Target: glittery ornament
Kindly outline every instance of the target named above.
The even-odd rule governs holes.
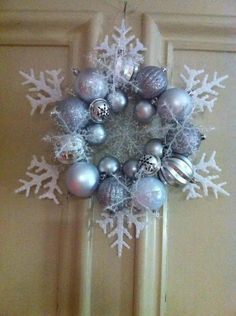
[[[174,128],[169,130],[166,136],[166,143],[169,147],[171,151],[172,152],[180,154],[187,156],[191,155],[199,149],[202,139],[204,139],[204,135],[202,135],[198,128],[194,126],[194,125],[190,123],[186,123],[184,126],[178,125]]]
[[[163,147],[162,142],[158,139],[154,138],[154,139],[149,140],[147,144],[145,145],[144,150],[145,154],[154,155],[152,156],[158,157],[162,157],[163,153]]]
[[[193,181],[193,167],[191,162],[187,157],[180,155],[175,155],[175,156],[168,158],[163,159],[161,168],[159,172],[159,176],[161,181],[166,184],[173,185],[184,185],[188,183],[189,182]]]
[[[123,165],[123,169],[122,167],[124,175],[131,179],[135,179],[136,175],[138,171],[138,161],[134,159],[131,159],[127,160]]]
[[[120,165],[119,161],[115,157],[109,156],[105,156],[100,160],[98,164],[98,168],[102,177],[110,176],[116,173],[120,169]]]
[[[145,155],[139,159],[138,165],[139,169],[147,175],[151,175],[157,173],[159,170],[161,166],[161,161],[159,157],[156,157],[152,155]]]
[[[106,100],[99,98],[100,99],[96,99],[90,104],[89,109],[90,115],[92,120],[97,123],[101,123],[105,121],[109,116],[110,113],[109,106]]]
[[[89,120],[89,113],[87,108],[87,104],[83,101],[76,97],[70,97],[61,101],[57,102],[56,108],[51,113],[52,118],[56,121],[59,126],[66,132],[75,132],[82,128],[86,126]]]
[[[141,123],[150,123],[154,116],[156,112],[156,110],[155,108],[149,101],[145,100],[141,100],[135,105],[134,110],[134,116],[137,121]]]
[[[128,103],[128,99],[124,92],[120,91],[122,90],[116,90],[118,91],[113,92],[108,95],[107,99],[113,112],[116,113],[118,113],[124,110],[126,107]]]
[[[166,90],[167,86],[167,81],[166,70],[165,68],[161,68],[154,66],[147,66],[137,72],[136,79],[139,94],[146,99],[151,99],[156,97]]]
[[[99,202],[102,206],[108,210],[112,211],[116,211],[120,210],[125,207],[129,199],[129,193],[126,188],[122,183],[120,179],[119,182],[117,179],[113,177],[108,177],[110,178],[105,179],[100,185],[98,189],[97,196]]]
[[[138,70],[138,68],[133,61],[132,58],[128,58],[127,56],[119,56],[116,61],[116,63],[114,66],[115,77],[122,78],[128,81],[130,81],[133,76]]]
[[[94,69],[89,68],[82,71],[77,74],[75,81],[74,88],[76,93],[84,100],[89,103],[98,98],[103,98],[107,95],[108,91],[108,85],[106,79]]]
[[[89,144],[94,145],[99,145],[104,143],[106,139],[107,135],[106,131],[103,125],[101,124],[90,124],[92,125],[88,126],[87,131],[86,139]]]

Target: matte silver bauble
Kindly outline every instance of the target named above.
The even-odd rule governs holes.
[[[156,157],[152,155],[144,155],[144,156],[140,158],[138,164],[139,170],[141,170],[144,174],[148,175],[152,175],[156,173],[160,170],[161,165],[161,161],[159,157]]]
[[[167,81],[166,70],[165,68],[161,68],[154,66],[147,66],[137,72],[136,79],[139,94],[146,99],[151,99],[156,97],[166,90],[167,86]]]
[[[136,175],[138,171],[138,161],[134,159],[130,159],[126,161],[123,165],[123,171],[124,175],[131,179],[135,179]]]
[[[170,122],[174,120],[181,121],[185,119],[189,116],[190,116],[193,110],[194,106],[194,104],[191,96],[183,89],[176,88],[172,88],[167,90],[161,95],[156,104],[157,108],[157,111],[162,121],[166,122]]]
[[[98,73],[96,69],[88,68],[78,73],[78,74],[75,79],[75,81],[74,88],[76,93],[84,100],[89,103],[98,98],[104,98],[108,93],[108,85],[106,80],[102,75]]]
[[[100,160],[98,164],[98,168],[102,177],[110,176],[116,173],[120,169],[120,165],[119,161],[115,157],[109,156],[105,156]]]
[[[128,203],[129,197],[129,193],[126,189],[124,185],[114,177],[109,177],[102,182],[98,188],[97,197],[100,204],[109,211],[117,211],[123,208]]]
[[[94,145],[99,145],[104,143],[106,139],[107,135],[106,131],[103,125],[101,124],[95,124],[88,126],[87,130],[87,134],[86,139],[89,144]]]
[[[203,136],[197,127],[190,123],[186,123],[184,126],[179,125],[175,128],[169,130],[166,136],[166,143],[167,147],[170,143],[170,148],[172,152],[180,154],[187,156],[191,155],[199,149]]]
[[[180,155],[175,155],[175,156],[168,158],[163,159],[161,168],[159,172],[159,176],[161,181],[166,184],[173,185],[184,185],[188,183],[188,182],[192,182],[194,181],[193,172],[193,167],[191,162],[187,157]]]
[[[110,113],[109,109],[109,105],[106,100],[99,98],[97,99],[96,99],[90,104],[89,109],[90,115],[92,120],[97,123],[102,123],[108,118]]]
[[[97,169],[93,164],[85,162],[78,162],[70,167],[67,171],[66,176],[66,185],[69,192],[81,198],[87,198],[91,196],[97,188],[99,183],[99,173]]]
[[[80,99],[76,97],[70,97],[61,101],[57,102],[56,108],[51,113],[52,118],[54,119],[61,129],[62,128],[66,133],[71,132],[75,132],[80,129],[85,127],[87,124],[89,120],[89,114],[88,110],[87,105],[85,102]]]
[[[112,92],[108,95],[107,99],[113,112],[116,113],[118,113],[124,110],[126,107],[128,103],[128,99],[126,95],[122,91],[118,90],[119,91]]]
[[[137,121],[141,123],[150,123],[156,113],[156,109],[155,108],[149,101],[145,100],[141,100],[135,105],[134,110],[134,116]]]
[[[139,209],[143,210],[156,211],[160,209],[163,205],[165,202],[167,198],[167,194],[166,189],[162,182],[156,178],[151,176],[152,177],[146,177],[142,178],[135,183],[133,184],[132,189],[133,199],[135,206]]]
[[[154,139],[149,140],[147,144],[145,145],[144,149],[144,153],[147,154],[152,155],[156,157],[162,157],[163,155],[163,147],[162,142],[158,139],[154,138]]]

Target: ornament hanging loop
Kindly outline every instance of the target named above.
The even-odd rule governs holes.
[[[128,0],[124,0],[123,16],[125,20],[126,19],[127,7]]]

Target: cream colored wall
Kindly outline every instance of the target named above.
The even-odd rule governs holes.
[[[1,119],[0,123],[1,167],[0,195],[1,200],[0,229],[0,314],[26,316],[50,315],[113,316],[155,316],[160,314],[161,276],[161,262],[163,258],[162,297],[167,296],[167,303],[163,299],[161,306],[162,316],[232,316],[236,314],[236,240],[235,235],[236,217],[233,205],[236,205],[235,186],[235,143],[233,139],[235,132],[235,100],[236,57],[236,6],[235,1],[201,0],[129,1],[129,9],[128,20],[149,49],[146,59],[147,63],[157,64],[159,60],[168,65],[174,83],[179,84],[178,75],[184,64],[206,69],[211,74],[215,69],[221,74],[229,73],[230,77],[226,82],[227,88],[221,94],[214,113],[204,115],[203,123],[215,125],[218,129],[210,135],[202,150],[217,150],[217,159],[223,170],[221,179],[226,179],[232,197],[185,202],[180,192],[171,192],[168,214],[168,258],[165,266],[166,252],[161,258],[162,232],[162,222],[153,223],[138,242],[131,242],[131,251],[127,251],[120,260],[109,246],[109,241],[93,222],[99,211],[87,202],[64,198],[61,206],[55,206],[49,201],[40,201],[32,196],[28,199],[13,193],[18,178],[22,177],[32,154],[50,156],[46,146],[40,143],[40,137],[52,126],[46,115],[29,117],[29,105],[25,98],[26,88],[19,85],[22,79],[18,73],[20,69],[27,71],[31,66],[37,71],[49,68],[62,68],[68,85],[71,79],[69,69],[71,65],[84,66],[86,53],[115,23],[119,24],[121,1],[60,1],[2,0],[0,4],[0,41]],[[167,268],[169,277],[164,273]]]

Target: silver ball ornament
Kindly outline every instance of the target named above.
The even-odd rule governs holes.
[[[187,116],[191,115],[192,111],[193,111],[194,105],[192,98],[184,89],[174,88],[172,88],[167,90],[161,95],[156,104],[157,107],[157,111],[162,121],[166,122],[170,122],[174,120],[180,121],[185,120]]]
[[[150,123],[156,113],[156,109],[155,108],[149,101],[145,100],[141,100],[135,105],[134,110],[134,116],[137,121],[141,123]]]
[[[156,157],[162,157],[163,155],[163,147],[162,142],[158,139],[150,139],[146,145],[145,145],[144,149],[144,153],[147,154],[152,155]]]
[[[98,73],[96,69],[88,68],[78,73],[78,74],[75,79],[74,88],[76,93],[84,100],[89,103],[98,98],[104,98],[108,93],[108,85],[106,80],[102,75]]]
[[[76,97],[70,97],[68,98],[58,102],[55,108],[56,109],[51,112],[52,119],[53,118],[60,127],[66,132],[76,132],[77,130],[82,128],[86,126],[89,121],[89,114],[88,110],[87,105],[85,102],[80,99]]]
[[[139,159],[138,164],[139,169],[145,174],[148,175],[152,175],[156,173],[160,170],[161,165],[161,161],[159,157],[156,157],[152,155],[145,155]]]
[[[165,68],[161,68],[154,66],[147,66],[137,72],[136,79],[139,94],[146,99],[151,99],[156,97],[166,90],[167,86],[167,81],[166,70]]]
[[[118,171],[120,170],[120,165],[119,161],[115,157],[109,156],[105,156],[99,161],[98,166],[98,170],[99,170],[102,177],[105,177],[110,176],[114,174]]]
[[[85,162],[78,162],[73,165],[67,170],[66,177],[66,185],[69,192],[81,198],[87,198],[91,196],[97,188],[99,184],[99,173],[97,169],[93,164]]]
[[[138,161],[134,159],[131,159],[127,160],[123,165],[123,169],[122,167],[124,175],[131,179],[135,179],[136,175],[138,171]]]
[[[152,177],[146,177],[142,178],[135,183],[133,184],[132,188],[133,200],[135,205],[138,209],[145,210],[156,211],[160,209],[163,205],[165,202],[167,198],[167,192],[165,187],[161,181],[156,178],[151,176]]]
[[[108,118],[110,113],[109,109],[109,105],[106,100],[99,98],[97,99],[96,99],[90,104],[89,109],[90,115],[92,120],[97,123],[102,123]]]
[[[124,110],[126,107],[128,103],[128,99],[126,95],[120,90],[113,92],[108,95],[107,99],[113,112],[116,113],[118,113]]]
[[[126,190],[124,185],[114,177],[110,177],[106,179],[105,179],[99,186],[97,194],[97,198],[99,202],[102,206],[108,210],[116,212],[124,207],[128,201],[129,197],[129,192]]]
[[[89,144],[94,145],[99,145],[104,143],[106,139],[107,135],[106,131],[103,125],[101,124],[94,124],[89,126],[88,125],[86,139]]]

